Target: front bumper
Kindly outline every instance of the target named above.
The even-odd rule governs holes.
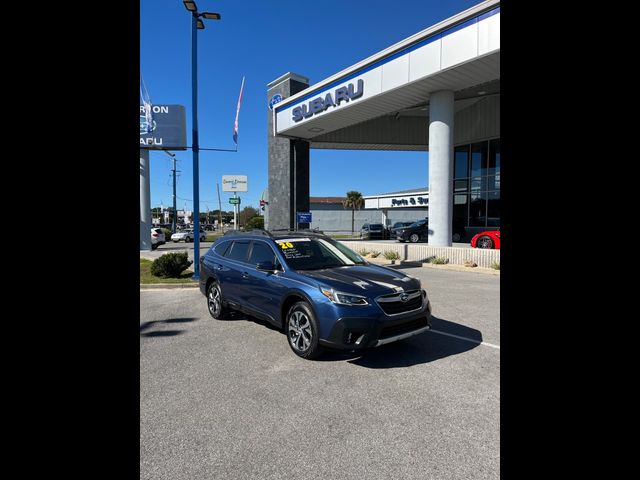
[[[431,306],[428,300],[425,306],[417,311],[404,315],[399,315],[392,319],[388,316],[372,317],[343,317],[338,319],[326,339],[319,339],[320,344],[327,347],[344,350],[354,350],[375,347],[407,338],[421,333],[431,328]]]

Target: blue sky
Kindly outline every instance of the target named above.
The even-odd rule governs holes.
[[[205,21],[206,29],[198,31],[198,123],[201,148],[234,149],[232,135],[237,101],[242,77],[246,77],[239,122],[239,152],[200,152],[200,211],[218,209],[216,183],[221,183],[222,175],[248,175],[249,191],[242,195],[242,206],[257,206],[263,190],[267,188],[267,83],[290,71],[308,77],[312,85],[401,40],[480,2],[455,0],[440,1],[436,0],[341,0],[218,0],[196,0],[199,10],[221,13],[222,21]],[[187,139],[191,146],[191,18],[180,0],[140,0],[140,68],[153,103],[185,105],[187,114]],[[428,184],[427,152],[412,152],[311,150],[310,196],[344,196],[348,190],[357,190],[365,195],[423,187]],[[171,206],[171,158],[163,152],[151,151],[151,206]],[[192,150],[176,152],[180,174],[177,187],[177,208],[193,209]],[[223,209],[230,210],[229,193],[221,193]]]

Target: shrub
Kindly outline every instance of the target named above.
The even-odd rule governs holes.
[[[388,260],[398,260],[400,257],[397,251],[385,251],[383,255]]]
[[[172,233],[172,232],[170,229],[162,228],[162,230],[165,236],[165,240],[166,242],[170,241]]]
[[[370,253],[370,257],[374,258],[378,258],[376,257],[380,256],[381,252],[377,251],[371,251]]]
[[[495,269],[496,270],[500,270],[500,262],[494,262],[491,264],[491,268]]]
[[[361,248],[363,249],[358,250],[358,252],[362,257],[367,256],[370,252],[365,248]]]
[[[431,261],[432,264],[444,264],[448,263],[448,259],[447,259],[443,257],[434,257]]]
[[[182,272],[190,266],[193,262],[188,259],[187,252],[182,252],[178,253],[172,253],[166,254],[154,260],[151,266],[151,274],[157,277],[168,278],[179,278]]]
[[[248,220],[245,226],[245,230],[260,229],[264,229],[264,217],[260,216],[254,216]]]

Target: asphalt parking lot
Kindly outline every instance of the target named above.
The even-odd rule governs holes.
[[[330,353],[318,361],[304,361],[292,353],[283,334],[262,322],[236,314],[232,320],[218,321],[209,318],[204,298],[197,289],[149,290],[140,291],[140,479],[499,479],[500,376],[499,277],[471,272],[442,271],[424,268],[404,268],[405,273],[421,278],[433,305],[433,331],[360,354]]]

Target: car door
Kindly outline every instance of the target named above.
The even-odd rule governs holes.
[[[218,274],[223,297],[226,301],[230,301],[241,305],[241,287],[243,283],[243,273],[247,268],[246,259],[250,244],[250,240],[236,240],[224,254],[224,260]]]
[[[275,323],[279,323],[279,310],[280,300],[286,292],[286,287],[283,283],[279,272],[258,271],[256,267],[258,263],[267,262],[278,263],[277,257],[273,249],[266,241],[253,240],[249,254],[246,270],[241,273],[243,277],[240,296],[242,303],[252,310],[258,315],[267,317],[267,319]]]

